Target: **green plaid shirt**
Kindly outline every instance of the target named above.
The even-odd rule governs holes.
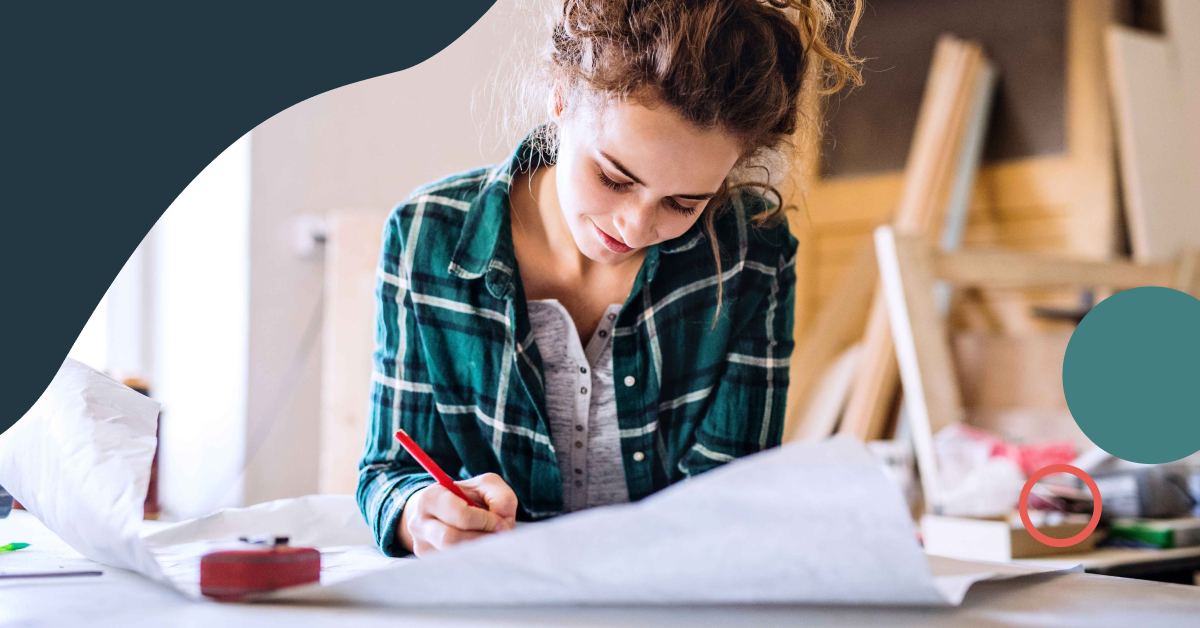
[[[506,162],[445,177],[415,190],[393,210],[385,226],[376,284],[376,312],[370,423],[360,467],[357,500],[385,555],[405,555],[396,538],[396,526],[406,499],[434,481],[397,443],[393,432],[404,428],[448,474],[465,479],[485,472],[496,472],[512,487],[519,501],[518,520],[536,520],[562,513],[561,478],[545,408],[541,360],[530,325],[511,235],[509,190],[513,174],[553,159],[532,147],[528,134]],[[793,333],[796,240],[784,225],[758,229],[747,218],[768,207],[766,197],[743,189],[729,196],[730,207],[715,223],[724,258],[720,278],[700,220],[681,237],[650,247],[613,330],[612,356],[622,456],[630,500],[638,500],[670,484],[737,458],[780,444]],[[725,283],[721,316],[713,329],[718,280]]]

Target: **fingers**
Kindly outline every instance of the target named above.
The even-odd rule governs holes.
[[[424,541],[418,539],[413,542],[412,550],[417,557],[423,557],[438,550],[432,546],[432,545]]]
[[[500,517],[511,529],[515,523],[518,501],[514,492],[500,476],[494,473],[486,473],[458,483],[470,495],[487,505],[489,511]]]
[[[514,529],[518,501],[514,493],[499,475],[488,473],[455,484],[478,503],[487,505],[487,510],[469,505],[458,496],[437,484],[431,485],[417,492],[406,505],[401,520],[401,541],[418,556],[438,551],[455,544],[475,539],[494,532]]]
[[[425,518],[420,523],[415,537],[413,550],[417,557],[445,549],[456,544],[477,539],[489,533],[483,532],[459,529],[433,518]]]
[[[430,500],[426,511],[433,517],[458,529],[485,532],[491,532],[505,527],[505,522],[500,516],[487,510],[468,505],[459,497],[438,486],[439,490],[436,494],[432,492],[426,497]]]

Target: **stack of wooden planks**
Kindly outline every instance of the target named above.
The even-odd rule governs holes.
[[[1045,120],[1061,114],[1062,151],[1033,152],[974,167],[970,112],[986,112],[968,86],[988,66],[978,48],[950,36],[939,41],[911,120],[916,120],[903,169],[822,174],[822,154],[837,148],[834,140],[823,136],[820,124],[800,138],[797,181],[789,191],[804,211],[791,225],[803,255],[797,264],[796,350],[792,355],[784,440],[825,437],[835,429],[863,439],[890,438],[900,396],[892,341],[877,286],[878,272],[871,235],[879,225],[892,225],[899,234],[918,234],[948,251],[958,244],[1050,253],[1101,261],[1118,254],[1122,242],[1105,53],[1105,29],[1120,17],[1112,0],[1056,0],[1051,12],[1061,12],[1061,33],[1051,28],[1041,33],[1063,45],[1061,82],[1042,82],[1037,72],[1011,76],[1006,69],[1021,70],[1020,56],[1000,48],[1006,39],[966,19],[959,22],[975,42],[989,38],[1004,79],[996,119],[1014,115],[1013,97],[1028,90],[1062,90],[1061,109],[1037,109]],[[956,292],[947,328],[1016,337],[1032,337],[1069,331],[1068,322],[1033,317],[1033,305],[1079,310],[1079,291],[1040,287]],[[1008,132],[1039,133],[1045,125],[1031,119],[1009,120]],[[900,22],[884,24],[879,29],[913,28],[906,12],[893,12]],[[851,117],[856,123],[875,120],[858,109]],[[881,57],[876,70],[885,72],[894,56]],[[949,292],[941,294],[937,304],[945,314]],[[846,115],[846,107],[837,106],[828,115]],[[891,54],[906,44],[898,40],[887,50]],[[1171,0],[1175,8],[1188,2]]]
[[[1022,135],[1060,132],[1063,145],[1058,152],[1042,152],[985,163],[979,172],[964,239],[964,246],[993,246],[1106,260],[1119,251],[1120,233],[1104,45],[1104,30],[1116,18],[1111,0],[1047,0],[1065,11],[1061,33],[1044,32],[1043,39],[1060,38],[1064,47],[1058,83],[1040,82],[1026,73],[1025,83],[1015,87],[1016,78],[1001,64],[1002,83],[997,122],[1013,114],[1014,91],[1061,90],[1059,107],[1027,113],[1027,119],[1011,120],[1007,133]],[[806,340],[822,307],[842,289],[842,282],[860,247],[869,242],[876,226],[892,223],[904,182],[903,164],[891,170],[831,176],[822,170],[822,159],[812,156],[835,153],[842,142],[838,137],[823,137],[805,144],[799,161],[805,186],[796,199],[807,210],[793,222],[793,231],[802,243],[797,296],[797,347]],[[893,56],[867,60],[870,71],[861,92],[881,89],[880,75],[900,71]],[[857,96],[853,91],[840,103],[830,103],[826,115],[829,120],[844,118]],[[1010,62],[1024,57],[998,48],[994,55]],[[1042,301],[1039,294],[1013,293],[1013,299]],[[876,30],[904,28],[908,23],[877,24]],[[962,0],[963,6],[987,6],[987,0]],[[1037,121],[1057,118],[1057,130]],[[1075,304],[1079,295],[1071,293],[1061,305]],[[1006,38],[993,36],[993,47],[1002,46]],[[890,52],[905,44],[902,34]],[[1020,22],[1007,24],[1005,28],[1020,28]],[[915,123],[918,109],[914,105],[911,116]],[[862,123],[862,112],[853,119]]]
[[[908,159],[893,223],[899,232],[941,238],[943,246],[956,246],[961,239],[980,155],[996,72],[978,45],[944,34],[937,42]],[[788,395],[795,400],[810,400],[821,375],[854,341],[863,340],[856,360],[857,368],[852,378],[836,378],[832,385],[849,387],[849,401],[842,418],[840,431],[868,441],[882,437],[898,387],[898,375],[886,309],[876,283],[877,273],[871,246],[863,245],[839,288],[818,314],[808,339],[797,349],[797,360],[805,367],[793,376]],[[789,403],[790,419],[785,441],[799,434],[821,436],[804,426],[809,403]],[[826,408],[836,392],[824,391],[816,396]],[[948,227],[944,234],[939,226],[945,221]]]
[[[981,128],[972,135],[970,121],[979,119],[977,112],[987,110],[993,71],[979,46],[945,35],[938,41],[926,86],[922,107],[906,166],[902,194],[895,214],[894,227],[899,233],[935,237],[942,235],[935,228],[946,217],[957,217],[962,214],[947,211],[955,183],[965,177],[972,181],[979,159],[964,159],[964,147],[981,145]],[[883,436],[898,388],[898,373],[890,327],[882,293],[876,288],[866,328],[860,365],[839,430],[863,440],[875,440]]]

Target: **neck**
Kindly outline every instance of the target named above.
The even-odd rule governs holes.
[[[542,166],[531,172],[523,172],[514,177],[511,198],[514,237],[545,251],[554,262],[559,273],[582,277],[595,262],[584,256],[577,246],[565,219],[558,199],[554,166]]]

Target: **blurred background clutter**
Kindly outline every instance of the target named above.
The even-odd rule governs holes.
[[[1200,566],[1200,520],[1192,518],[1200,488],[1200,461],[1188,459],[1169,465],[1135,465],[1104,456],[1074,424],[1063,394],[1061,368],[1070,333],[1089,308],[1117,290],[1153,283],[1200,294],[1200,39],[1200,3],[1176,0],[867,0],[855,47],[865,60],[865,86],[834,96],[800,133],[785,189],[802,210],[789,218],[801,246],[786,441],[848,434],[867,442],[904,491],[931,553],[994,560],[1082,560],[1090,571],[1191,582]],[[510,115],[528,98],[507,80],[532,59],[543,35],[538,2],[502,0],[460,39],[418,67],[322,93],[271,117],[225,151],[183,191],[130,259],[76,342],[70,356],[141,386],[162,404],[155,510],[164,520],[195,516],[220,508],[312,493],[353,493],[368,409],[375,270],[384,218],[414,187],[447,174],[502,160],[524,132]],[[1031,473],[1056,462],[1086,465],[1101,487],[1107,521],[1082,544],[1059,550],[1034,541],[1015,516],[1021,488]],[[1087,527],[1090,495],[1077,480],[1051,475],[1030,497],[1035,525],[1054,538],[1068,537]]]
[[[866,61],[865,86],[834,98],[810,128],[794,184],[807,212],[791,226],[802,244],[786,441],[849,434],[869,442],[908,496],[928,553],[965,558],[1083,563],[1089,571],[1193,583],[1200,565],[1197,455],[1166,465],[1140,465],[1114,459],[1096,448],[1074,422],[1062,390],[1063,358],[1073,330],[1090,308],[1116,291],[1146,285],[1166,286],[1200,296],[1200,48],[1200,3],[1181,1],[904,1],[869,1],[855,43]],[[1103,499],[1103,521],[1080,543],[1059,549],[1039,541],[1024,528],[1017,511],[1022,489],[1032,474],[1050,464],[1072,464],[1094,477]],[[1085,533],[1093,511],[1092,494],[1074,475],[1052,474],[1034,486],[1028,501],[1031,524],[1048,538],[1061,539]]]

